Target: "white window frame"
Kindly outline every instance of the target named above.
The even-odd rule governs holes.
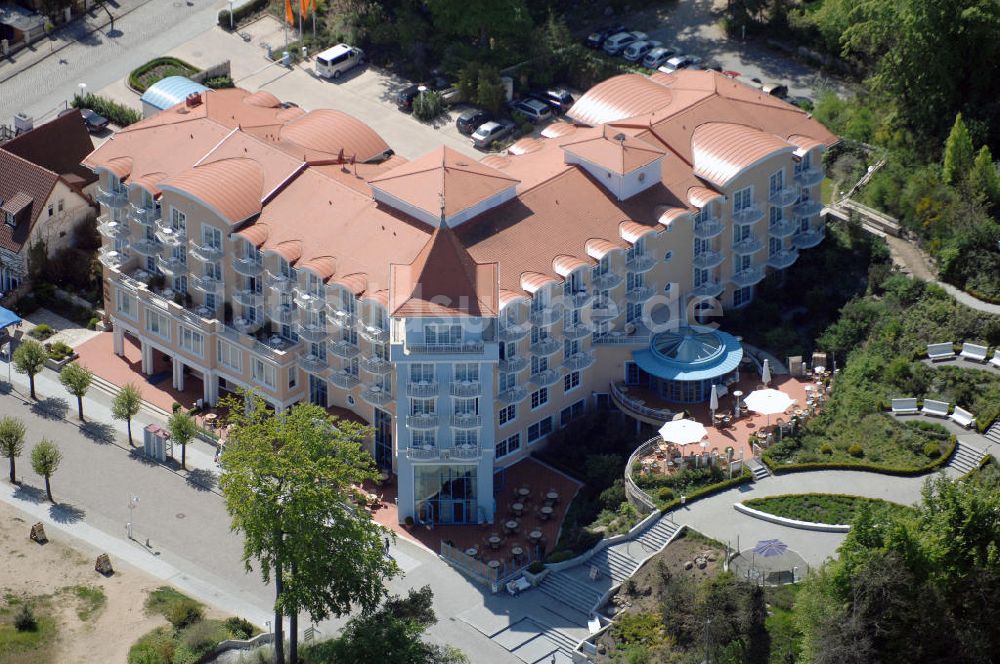
[[[511,404],[501,408],[498,412],[497,418],[499,426],[505,426],[515,421],[517,416],[516,411],[516,404]]]
[[[531,394],[531,409],[534,410],[547,404],[549,396],[547,387],[542,387]]]
[[[241,349],[235,345],[221,340],[217,340],[217,357],[219,364],[238,373],[242,373],[243,369],[243,354]]]

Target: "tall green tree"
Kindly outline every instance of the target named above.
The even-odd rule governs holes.
[[[127,422],[128,437],[130,448],[133,444],[131,425],[132,418],[138,414],[142,403],[142,396],[140,390],[136,385],[129,383],[122,387],[120,391],[115,396],[112,403],[112,417],[116,420],[123,420]]]
[[[0,419],[0,455],[9,459],[9,479],[12,484],[16,484],[16,467],[15,460],[23,451],[26,429],[22,421],[12,416],[5,416]]]
[[[35,376],[43,370],[48,357],[48,353],[42,344],[34,340],[28,339],[20,343],[13,355],[13,360],[15,371],[28,375],[31,400],[36,400],[35,381]]]
[[[956,118],[945,144],[942,167],[942,178],[945,183],[954,186],[963,182],[972,169],[974,158],[974,149],[971,136],[963,120],[961,112]]]
[[[195,418],[183,410],[179,410],[172,414],[168,421],[168,427],[171,437],[172,444],[181,445],[182,463],[182,468],[186,469],[186,446],[196,437],[198,430],[198,426]]]
[[[531,27],[531,18],[524,0],[428,0],[427,4],[432,15],[435,28],[443,34],[476,38],[481,48],[487,47],[490,37],[501,38],[526,33]]]
[[[979,197],[986,206],[1000,206],[1000,179],[989,146],[983,145],[977,153],[968,177],[968,186],[975,196]]]
[[[77,363],[72,363],[62,369],[59,375],[59,379],[61,383],[72,395],[76,397],[78,406],[78,417],[82,422],[84,419],[83,404],[82,400],[92,383],[93,379],[93,375],[90,370]]]
[[[310,404],[297,404],[288,413],[272,414],[258,395],[247,392],[222,402],[229,410],[227,451],[221,456],[222,474],[219,481],[232,522],[232,529],[244,534],[244,560],[248,573],[256,563],[265,582],[275,582],[275,639],[278,664],[284,664],[283,615],[294,617],[304,611],[317,623],[332,614],[340,617],[356,607],[364,613],[373,611],[386,593],[384,581],[400,571],[392,559],[384,555],[383,538],[391,533],[373,521],[367,510],[354,507],[358,485],[378,477],[373,458],[361,445],[370,430],[352,422],[331,418],[323,408]],[[297,633],[289,634],[292,657],[297,653]]]
[[[42,439],[31,452],[31,462],[33,470],[44,478],[47,496],[50,502],[55,503],[52,493],[50,480],[52,475],[57,471],[62,459],[62,453],[54,443],[47,439]]]

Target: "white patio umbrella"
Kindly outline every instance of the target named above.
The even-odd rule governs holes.
[[[719,406],[717,386],[716,384],[713,384],[711,388],[711,393],[709,407],[713,414],[718,410]]]
[[[768,416],[768,425],[770,415],[785,412],[795,401],[787,394],[778,390],[769,388],[751,392],[744,400],[748,409],[760,414],[764,414]]]
[[[672,443],[680,446],[697,443],[707,436],[707,431],[703,425],[696,421],[691,419],[682,419],[680,420],[666,422],[659,430],[659,434],[665,442]]]
[[[769,364],[769,360],[765,358],[763,363],[762,372],[762,382],[766,387],[771,381],[771,373]]]

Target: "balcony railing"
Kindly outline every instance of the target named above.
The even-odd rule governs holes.
[[[597,290],[609,290],[614,288],[621,284],[624,279],[623,275],[610,271],[603,274],[593,277],[591,283],[593,288]]]
[[[654,294],[654,289],[649,286],[637,286],[639,287],[634,287],[626,292],[626,300],[631,303],[641,303],[650,299]]]
[[[579,371],[587,368],[594,364],[595,360],[594,354],[588,351],[580,351],[565,359],[563,364],[566,369],[570,371]]]
[[[616,404],[623,409],[658,422],[669,421],[674,416],[674,412],[669,409],[664,408],[660,409],[650,407],[645,405],[644,400],[635,398],[629,395],[628,388],[618,383],[611,383],[611,390],[612,397]]]
[[[819,183],[823,179],[824,175],[822,168],[810,168],[801,171],[795,175],[795,179],[801,187],[809,187]]]
[[[694,231],[695,237],[702,239],[710,239],[719,235],[723,232],[724,226],[720,220],[716,219],[704,219],[706,220],[697,221],[694,226]]]
[[[593,299],[593,294],[584,290],[577,291],[565,297],[566,302],[573,308],[579,309],[585,307],[590,304]]]
[[[158,255],[156,260],[159,271],[169,276],[179,276],[187,273],[188,267],[184,259],[177,257],[164,258]]]
[[[161,220],[156,222],[156,229],[155,236],[162,244],[173,247],[179,246],[187,241],[186,229],[177,229],[165,224]]]
[[[206,245],[202,245],[192,242],[189,246],[190,253],[194,258],[203,262],[214,262],[219,260],[224,254],[222,246]]]
[[[346,310],[337,307],[339,303],[331,302],[328,305],[328,310],[330,313],[328,320],[339,327],[344,328],[354,327],[356,319],[354,314]]]
[[[296,331],[299,337],[308,342],[321,342],[325,341],[329,333],[327,326],[321,323],[298,324]]]
[[[308,373],[317,374],[323,374],[329,367],[329,363],[327,359],[313,354],[307,354],[298,356],[298,366]]]
[[[389,360],[381,358],[377,356],[369,356],[371,357],[366,357],[361,360],[361,368],[370,373],[378,375],[386,374],[392,372],[392,364]]]
[[[717,266],[723,262],[724,256],[720,251],[708,250],[694,255],[693,266],[697,268],[711,268]]]
[[[131,243],[130,248],[138,254],[144,256],[157,256],[163,250],[163,245],[155,239],[144,238]]]
[[[821,226],[807,231],[802,231],[792,236],[792,242],[795,247],[799,249],[808,249],[816,246],[822,242],[825,237],[825,227]]]
[[[481,416],[477,414],[453,414],[450,419],[450,426],[458,428],[473,428],[480,427],[482,424]]]
[[[372,325],[358,324],[358,334],[367,341],[371,343],[383,343],[389,340],[389,333],[387,329]]]
[[[654,256],[647,254],[633,256],[633,257],[626,260],[625,266],[628,271],[640,273],[649,271],[657,264],[657,260]]]
[[[560,304],[550,304],[542,309],[530,312],[529,318],[532,324],[538,326],[550,326],[560,321],[564,315],[564,307]]]
[[[406,448],[406,457],[413,460],[437,460],[441,455],[440,449],[435,446],[426,445],[428,446],[417,447],[411,446]]]
[[[549,386],[557,382],[560,377],[560,373],[555,369],[546,369],[546,370],[534,373],[530,375],[529,379],[531,383],[538,387],[544,387]]]
[[[461,344],[406,344],[406,349],[408,353],[425,354],[482,354],[485,349],[484,343],[480,341],[468,341]]]
[[[591,343],[594,345],[647,345],[650,341],[650,335],[637,333],[629,334],[619,330],[615,330],[599,336],[595,336]]]
[[[420,398],[435,397],[439,394],[439,386],[437,382],[421,382],[415,383],[411,382],[406,384],[406,388],[407,396]]]
[[[784,187],[769,194],[769,204],[779,207],[786,207],[794,203],[799,194],[796,189],[792,187]]]
[[[691,295],[695,297],[700,297],[704,298],[709,297],[715,297],[722,293],[725,288],[721,282],[714,280],[710,280],[702,283],[691,291]]]
[[[337,357],[344,359],[350,359],[356,356],[361,352],[357,345],[345,340],[334,341],[329,342],[328,346],[331,353]]]
[[[467,444],[469,445],[457,445],[453,447],[442,450],[442,456],[461,459],[476,459],[481,457],[483,453],[483,449],[476,445]]]
[[[233,322],[233,327],[243,334],[252,334],[261,329],[263,325],[263,321],[259,319],[250,320],[242,318],[236,318]]]
[[[777,269],[783,269],[792,265],[798,259],[798,251],[794,249],[792,250],[784,250],[771,254],[768,258],[767,262],[768,266]]]
[[[234,301],[242,306],[253,307],[263,304],[264,300],[264,296],[256,291],[249,289],[242,289],[234,292],[232,296]]]
[[[784,220],[769,224],[768,231],[772,237],[782,238],[790,236],[797,230],[798,226],[796,223],[790,220]]]
[[[559,351],[562,347],[561,342],[555,338],[547,337],[531,344],[529,348],[531,353],[538,356],[547,356]]]
[[[460,445],[448,448],[442,448],[435,446],[428,445],[424,446],[413,446],[405,448],[406,457],[412,460],[422,461],[444,459],[457,459],[472,460],[480,458],[483,453],[483,449],[476,445]]]
[[[754,266],[738,271],[731,275],[730,280],[735,286],[742,287],[751,286],[760,282],[765,276],[764,270],[759,266]]]
[[[279,294],[291,293],[293,290],[296,284],[295,280],[284,274],[275,274],[269,271],[267,273],[267,282],[270,289]]]
[[[516,385],[497,394],[497,400],[504,405],[516,404],[524,400],[528,394],[527,387],[520,385]]]
[[[102,204],[110,208],[119,208],[125,206],[128,198],[127,189],[105,189],[98,187],[97,194],[97,201]]]
[[[128,223],[119,222],[111,220],[106,216],[99,217],[98,231],[103,237],[111,239],[126,238],[129,236],[130,228]]]
[[[295,310],[293,306],[289,304],[280,304],[269,308],[266,311],[266,315],[273,321],[280,324],[288,324],[292,322],[295,314]]]
[[[449,392],[451,396],[463,398],[476,397],[481,395],[482,389],[481,383],[477,381],[463,381],[455,380],[450,383]]]
[[[325,300],[314,294],[297,289],[295,291],[294,301],[297,306],[308,311],[318,311],[322,309],[326,306]]]
[[[563,332],[563,336],[568,339],[579,339],[585,337],[593,332],[593,328],[581,322],[579,323],[564,325]]]
[[[502,359],[499,362],[498,368],[501,372],[508,373],[513,373],[521,371],[527,366],[529,361],[526,356],[516,356],[512,358]]]
[[[811,217],[821,212],[822,206],[819,201],[810,199],[796,204],[792,209],[793,215],[797,217]]]
[[[742,255],[746,255],[755,253],[761,250],[763,246],[762,242],[755,236],[742,237],[744,238],[732,244],[732,249],[735,254]]]
[[[259,258],[252,257],[248,258],[245,257],[241,258],[234,257],[232,261],[233,269],[238,274],[249,277],[257,277],[263,273],[263,265]]]
[[[330,380],[338,387],[345,389],[351,389],[361,383],[360,382],[359,378],[343,369],[331,373]]]
[[[439,416],[435,414],[419,414],[417,415],[410,415],[406,416],[405,421],[407,427],[417,429],[433,429],[438,427],[440,422]]]
[[[498,335],[500,341],[507,342],[516,342],[525,337],[530,331],[531,326],[527,323],[515,323],[509,322],[505,325],[500,326]]]
[[[116,269],[120,268],[128,259],[127,254],[118,251],[111,247],[102,247],[99,251],[98,256],[99,262],[107,268]]]
[[[381,406],[390,403],[393,399],[391,391],[385,390],[381,385],[365,385],[361,392],[361,397],[370,404],[376,406]]]
[[[210,294],[217,293],[223,290],[224,286],[224,282],[216,278],[207,276],[193,276],[190,280],[190,284],[193,289]]]
[[[621,311],[616,303],[612,301],[607,301],[605,302],[595,304],[591,311],[591,317],[595,320],[609,320],[617,317],[620,315]]]

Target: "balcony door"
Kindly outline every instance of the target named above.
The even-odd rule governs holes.
[[[377,466],[383,470],[391,470],[393,457],[392,416],[388,413],[375,407],[373,424],[374,432],[374,454]]]
[[[326,408],[327,406],[327,385],[326,381],[319,377],[309,374],[309,397],[310,403]]]

